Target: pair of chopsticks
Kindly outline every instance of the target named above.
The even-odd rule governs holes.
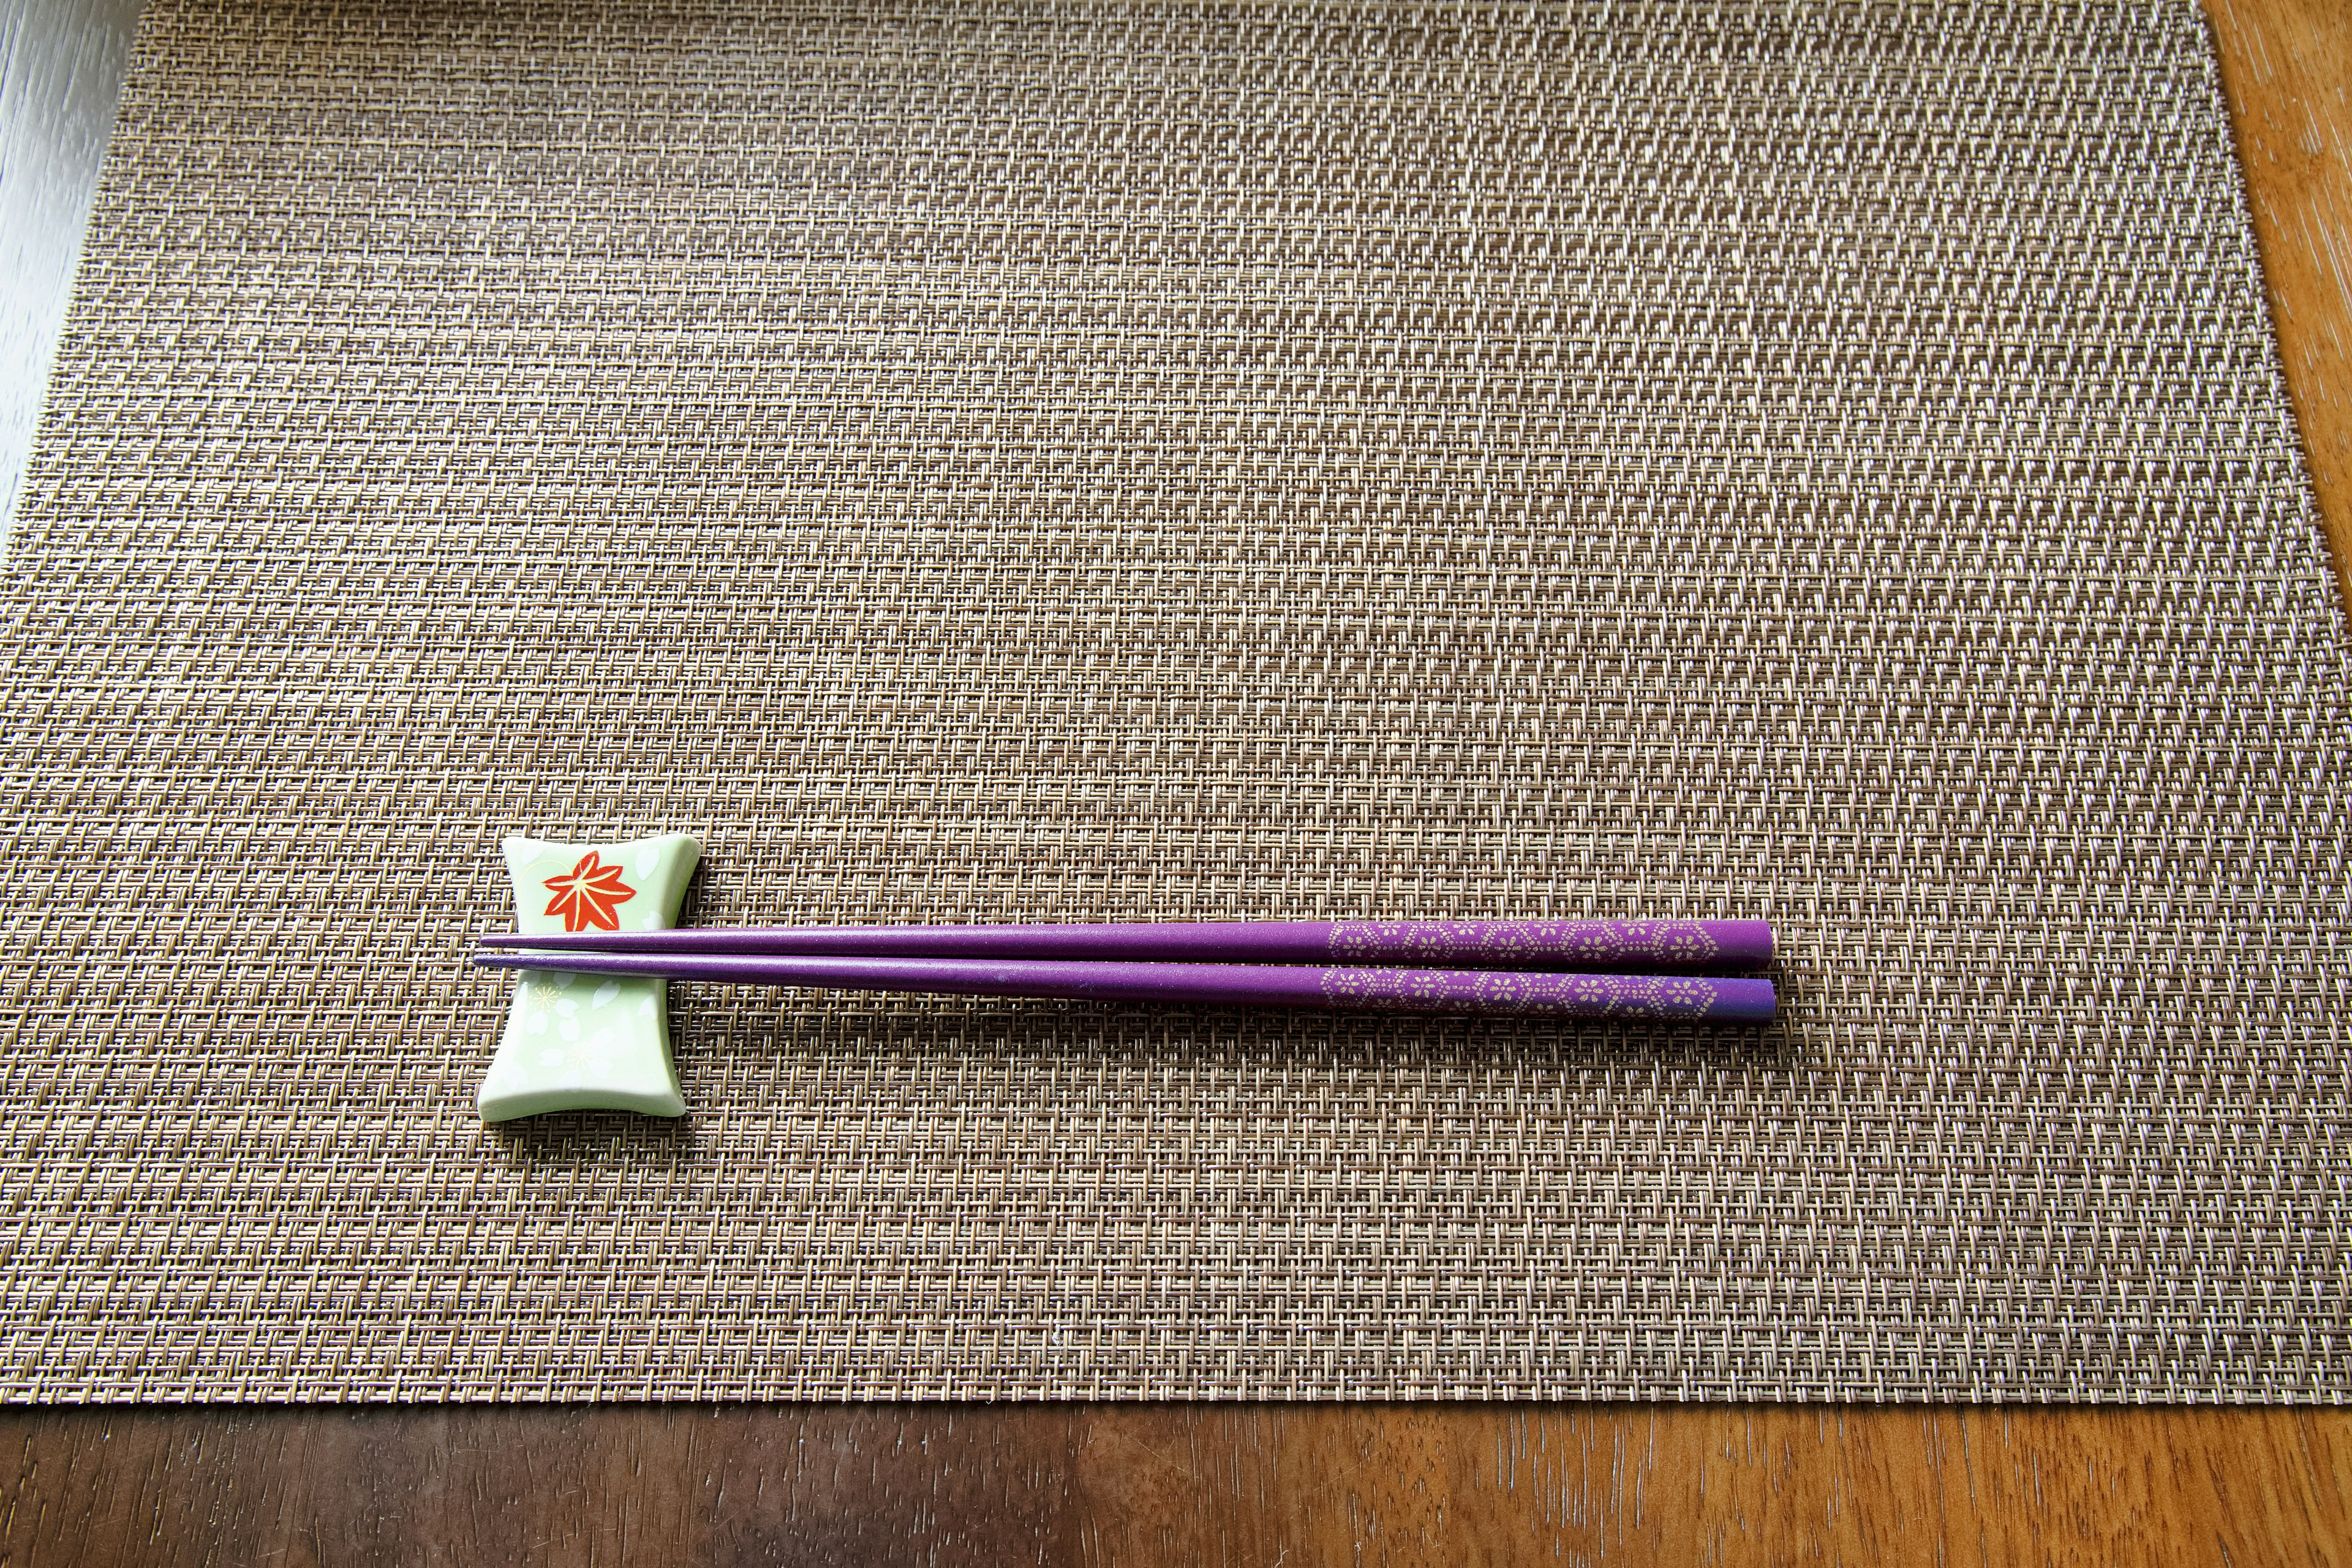
[[[476,965],[667,979],[880,991],[1250,1006],[1287,1006],[1456,1014],[1754,1020],[1771,1017],[1777,1001],[1771,982],[1738,973],[1768,965],[1774,952],[1771,929],[1764,921],[1538,921],[1171,922],[1083,925],[769,927],[551,934],[496,933],[480,937]]]

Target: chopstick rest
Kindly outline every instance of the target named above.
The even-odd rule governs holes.
[[[600,976],[533,969],[525,972],[514,995],[499,1048],[478,1096],[478,1113],[486,1123],[568,1110],[613,1109],[675,1118],[686,1110],[667,1041],[667,982],[658,978]],[[613,844],[582,846],[509,837],[501,844],[517,901],[518,929],[527,934],[645,931],[672,927],[700,851],[695,838],[674,834]]]

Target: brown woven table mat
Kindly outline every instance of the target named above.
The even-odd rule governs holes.
[[[2210,47],[2189,6],[1243,5],[158,3],[144,26],[6,586],[5,1392],[17,1398],[379,1399],[772,1395],[2341,1399],[2352,1361],[2345,973],[2347,643],[2284,400]],[[584,1115],[489,1131],[472,1113],[505,993],[460,966],[467,933],[511,918],[495,841],[507,831],[593,842],[676,827],[708,846],[688,921],[1769,914],[1784,936],[1785,1020],[1755,1031],[1395,1021],[679,989],[682,1124]]]

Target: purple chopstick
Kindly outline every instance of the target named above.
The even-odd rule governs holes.
[[[499,933],[480,938],[483,946],[614,953],[1039,959],[1267,964],[1332,964],[1501,970],[1524,969],[1725,973],[1766,967],[1774,954],[1771,927],[1764,921],[1626,920],[1622,921],[1506,920],[1482,921],[1212,922],[707,928],[547,935]]]
[[[685,980],[863,990],[1175,1003],[1234,1006],[1284,1006],[1454,1014],[1749,1021],[1770,1018],[1776,1006],[1773,984],[1764,979],[1643,974],[1606,974],[1251,964],[685,953],[593,953],[575,951],[488,951],[476,954],[476,965]]]

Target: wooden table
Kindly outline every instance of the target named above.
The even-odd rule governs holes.
[[[136,1408],[14,1412],[0,1416],[21,1468],[0,1526],[0,1563],[1287,1563],[1550,1561],[1670,1564],[1795,1563],[2352,1563],[2352,1412],[1679,1406],[774,1406]],[[2285,364],[2340,573],[2352,559],[2352,0],[2210,0]]]

